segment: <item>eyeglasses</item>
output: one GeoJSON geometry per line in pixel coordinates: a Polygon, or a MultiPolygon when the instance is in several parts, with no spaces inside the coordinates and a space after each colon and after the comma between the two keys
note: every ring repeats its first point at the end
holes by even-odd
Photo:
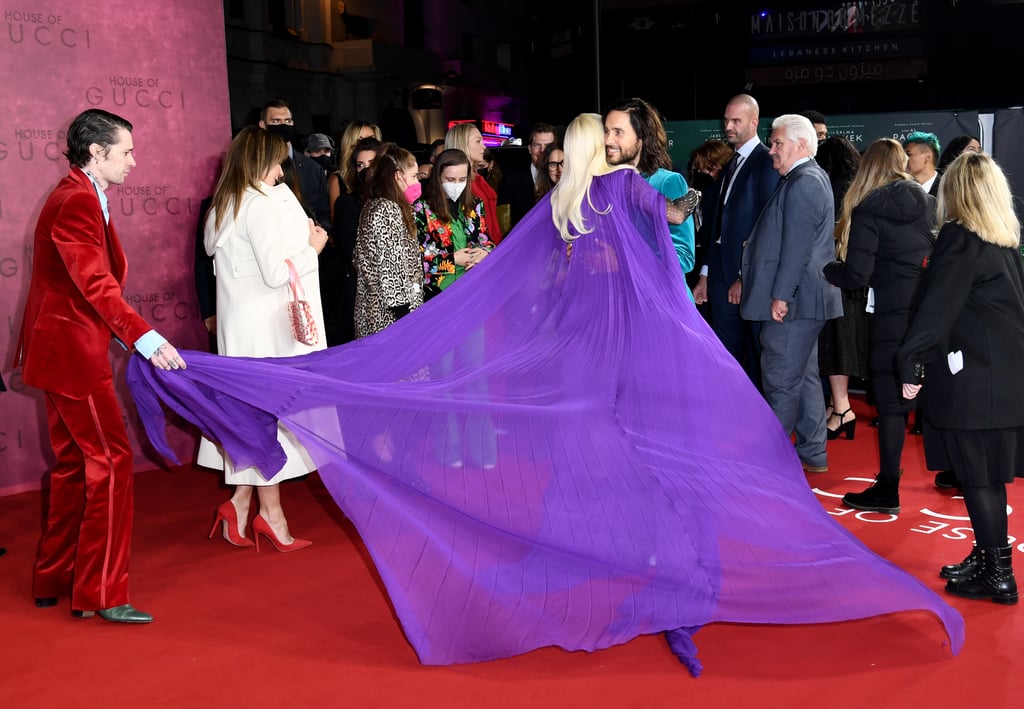
{"type": "Polygon", "coordinates": [[[547,170],[563,170],[564,161],[550,161],[546,163],[547,170]]]}

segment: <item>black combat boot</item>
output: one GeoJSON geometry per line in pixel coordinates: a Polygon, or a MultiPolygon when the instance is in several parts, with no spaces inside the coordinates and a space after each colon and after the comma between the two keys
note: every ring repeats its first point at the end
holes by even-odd
{"type": "Polygon", "coordinates": [[[944,579],[951,580],[961,580],[971,577],[977,572],[978,564],[978,551],[976,546],[969,555],[960,563],[944,566],[940,569],[939,576],[944,579]]]}
{"type": "Polygon", "coordinates": [[[876,476],[875,481],[872,485],[862,492],[845,494],[842,499],[843,504],[852,509],[891,514],[896,514],[900,513],[899,490],[899,479],[876,476]]]}
{"type": "Polygon", "coordinates": [[[946,593],[972,599],[982,599],[987,598],[997,603],[1006,604],[1015,604],[1018,600],[1017,588],[1011,565],[1011,546],[1000,547],[976,548],[978,565],[977,573],[968,578],[947,581],[946,593]]]}

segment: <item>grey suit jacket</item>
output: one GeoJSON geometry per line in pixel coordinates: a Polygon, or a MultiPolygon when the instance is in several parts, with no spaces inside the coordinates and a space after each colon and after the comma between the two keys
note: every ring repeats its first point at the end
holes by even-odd
{"type": "Polygon", "coordinates": [[[783,178],[761,213],[751,232],[744,250],[742,262],[743,285],[740,312],[744,319],[752,321],[771,321],[771,304],[774,299],[786,301],[788,305],[786,320],[803,319],[828,320],[842,316],[841,291],[827,282],[823,274],[823,267],[834,259],[834,199],[828,176],[812,159],[796,166],[783,178]]]}

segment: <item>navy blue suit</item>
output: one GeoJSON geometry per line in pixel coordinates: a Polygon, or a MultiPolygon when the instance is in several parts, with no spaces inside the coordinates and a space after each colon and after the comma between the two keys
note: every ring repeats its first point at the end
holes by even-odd
{"type": "Polygon", "coordinates": [[[743,246],[762,210],[774,191],[779,179],[767,147],[759,142],[734,175],[728,202],[720,209],[720,194],[726,173],[724,169],[715,184],[716,188],[703,203],[710,208],[704,219],[702,230],[710,230],[706,237],[708,248],[706,263],[708,267],[708,298],[711,309],[711,320],[714,331],[728,351],[742,364],[754,383],[760,387],[759,358],[755,339],[740,315],[739,306],[728,302],[728,290],[740,275],[743,246]]]}

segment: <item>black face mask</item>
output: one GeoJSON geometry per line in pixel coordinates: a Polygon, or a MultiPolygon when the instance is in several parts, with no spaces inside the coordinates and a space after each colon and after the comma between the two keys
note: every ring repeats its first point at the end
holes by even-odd
{"type": "Polygon", "coordinates": [[[328,173],[333,171],[335,167],[332,157],[324,155],[311,157],[316,162],[328,173]]]}
{"type": "Polygon", "coordinates": [[[295,133],[293,125],[285,124],[277,124],[273,125],[267,125],[266,129],[284,139],[286,143],[290,144],[293,138],[295,133]]]}
{"type": "Polygon", "coordinates": [[[356,172],[355,176],[357,184],[361,187],[365,185],[368,177],[368,169],[364,168],[363,170],[356,172]]]}
{"type": "Polygon", "coordinates": [[[489,169],[487,168],[481,168],[477,170],[477,174],[486,179],[489,175],[489,169]]]}

